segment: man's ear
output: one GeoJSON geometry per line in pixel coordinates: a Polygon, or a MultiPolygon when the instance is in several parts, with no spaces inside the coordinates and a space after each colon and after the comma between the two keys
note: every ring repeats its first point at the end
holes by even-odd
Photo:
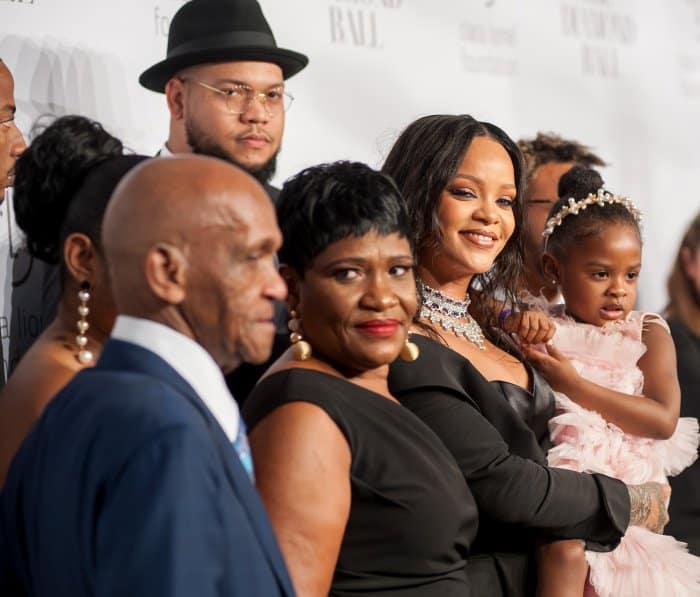
{"type": "Polygon", "coordinates": [[[280,276],[282,277],[288,287],[287,304],[290,310],[294,310],[298,308],[299,300],[299,284],[300,276],[294,269],[285,264],[280,264],[279,269],[280,276]]]}
{"type": "Polygon", "coordinates": [[[152,292],[163,301],[172,305],[180,304],[185,300],[188,269],[188,261],[183,251],[178,247],[165,243],[160,243],[147,252],[145,263],[145,278],[152,292]]]}
{"type": "Polygon", "coordinates": [[[166,83],[165,92],[167,104],[173,120],[182,120],[184,117],[184,97],[185,89],[183,81],[177,77],[173,77],[166,83]]]}
{"type": "Polygon", "coordinates": [[[557,259],[550,253],[545,252],[542,256],[542,270],[546,279],[554,284],[558,285],[560,282],[561,267],[557,259]]]}
{"type": "Polygon", "coordinates": [[[63,251],[63,257],[67,271],[70,275],[80,283],[87,281],[92,285],[102,272],[104,264],[93,243],[89,237],[82,233],[72,233],[67,238],[64,244],[63,251]]]}

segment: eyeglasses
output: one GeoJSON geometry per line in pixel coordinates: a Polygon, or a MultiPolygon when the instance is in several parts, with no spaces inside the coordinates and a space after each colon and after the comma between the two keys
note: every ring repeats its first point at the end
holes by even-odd
{"type": "MultiPolygon", "coordinates": [[[[287,111],[290,107],[294,99],[292,95],[280,88],[274,88],[265,92],[259,92],[246,85],[238,84],[229,84],[224,88],[218,88],[197,80],[191,80],[196,84],[215,93],[224,98],[228,111],[232,114],[244,114],[249,108],[253,99],[258,98],[269,116],[273,117],[283,111],[287,111]]],[[[180,80],[187,81],[185,78],[180,80]]]]}

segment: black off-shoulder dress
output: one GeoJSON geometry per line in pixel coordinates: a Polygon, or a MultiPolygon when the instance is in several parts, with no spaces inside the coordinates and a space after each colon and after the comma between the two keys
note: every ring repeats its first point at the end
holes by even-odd
{"type": "Polygon", "coordinates": [[[411,597],[464,597],[483,594],[470,591],[464,563],[477,530],[477,507],[457,463],[432,430],[406,408],[379,395],[339,378],[315,371],[300,369],[290,369],[271,374],[257,385],[244,405],[244,418],[250,430],[276,408],[290,402],[301,401],[317,405],[326,412],[346,438],[352,455],[350,475],[351,489],[351,507],[330,592],[334,596],[373,595],[411,597]]]}
{"type": "MultiPolygon", "coordinates": [[[[670,521],[664,532],[688,543],[688,550],[695,555],[700,556],[700,458],[696,462],[678,475],[670,478],[672,497],[669,507],[670,521]]],[[[676,348],[678,377],[681,389],[681,397],[680,416],[685,417],[690,416],[700,419],[700,338],[679,320],[669,319],[668,322],[676,348]]]]}
{"type": "Polygon", "coordinates": [[[456,459],[478,505],[480,523],[478,535],[472,547],[467,570],[474,595],[499,596],[532,595],[536,581],[533,548],[536,537],[584,539],[591,550],[609,551],[617,545],[629,522],[629,495],[623,482],[601,475],[590,475],[546,467],[543,449],[548,442],[541,420],[547,417],[550,387],[540,378],[536,378],[531,394],[521,388],[522,396],[515,397],[517,385],[487,381],[467,359],[438,341],[414,334],[411,339],[420,347],[420,358],[412,363],[397,361],[390,368],[389,383],[392,394],[435,432],[456,459]],[[540,431],[538,438],[525,421],[540,431]]]}

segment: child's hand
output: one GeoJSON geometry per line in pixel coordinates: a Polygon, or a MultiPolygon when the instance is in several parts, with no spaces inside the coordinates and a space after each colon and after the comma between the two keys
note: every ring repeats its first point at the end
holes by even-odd
{"type": "Polygon", "coordinates": [[[501,326],[504,331],[517,334],[522,344],[528,344],[532,345],[545,343],[552,339],[556,330],[555,326],[548,316],[540,311],[525,311],[523,312],[513,312],[504,317],[501,326]]]}
{"type": "Polygon", "coordinates": [[[575,400],[575,393],[570,391],[572,386],[580,377],[578,373],[570,361],[549,342],[545,345],[546,353],[538,350],[531,346],[523,346],[522,349],[527,360],[539,371],[554,390],[565,393],[571,398],[575,400]]]}

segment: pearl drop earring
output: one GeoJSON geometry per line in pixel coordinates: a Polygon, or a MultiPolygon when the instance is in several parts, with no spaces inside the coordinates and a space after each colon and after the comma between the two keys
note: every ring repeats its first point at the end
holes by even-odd
{"type": "Polygon", "coordinates": [[[91,296],[89,291],[90,287],[89,283],[86,281],[81,284],[78,296],[80,303],[77,310],[79,317],[77,324],[78,333],[76,340],[78,350],[77,359],[83,365],[89,365],[93,363],[94,359],[93,353],[87,348],[88,340],[86,333],[89,328],[87,317],[90,311],[88,305],[91,296]]]}

